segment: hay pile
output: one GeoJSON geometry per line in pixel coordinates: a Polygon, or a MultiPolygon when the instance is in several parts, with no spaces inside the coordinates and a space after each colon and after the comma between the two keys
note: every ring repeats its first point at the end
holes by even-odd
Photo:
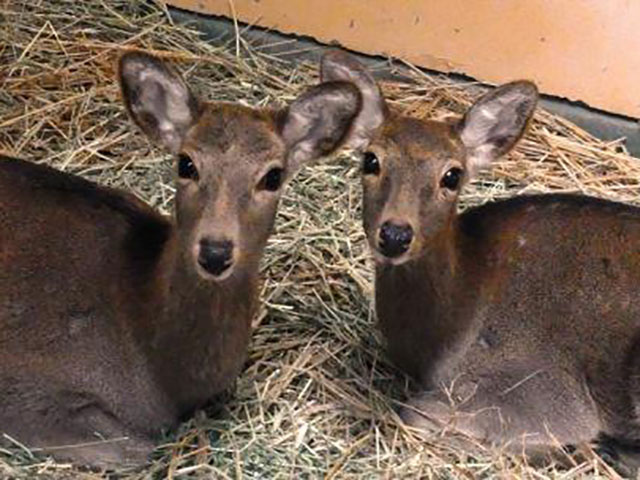
{"type": "MultiPolygon", "coordinates": [[[[457,449],[449,437],[435,434],[431,442],[420,441],[403,427],[393,410],[405,397],[405,386],[383,356],[371,314],[372,270],[360,222],[360,188],[357,162],[345,156],[305,169],[287,189],[263,265],[263,311],[255,323],[256,329],[246,369],[221,417],[201,413],[168,438],[146,470],[119,473],[108,478],[293,478],[427,478],[515,476],[575,478],[584,475],[616,475],[597,458],[558,473],[553,467],[536,471],[518,459],[488,451],[470,455],[457,449]]],[[[127,189],[167,213],[172,202],[171,159],[149,144],[128,120],[119,100],[114,71],[115,57],[126,48],[144,48],[173,61],[201,96],[256,105],[284,104],[316,79],[316,65],[289,64],[238,37],[229,46],[213,46],[187,27],[174,24],[163,6],[148,2],[124,0],[11,0],[0,9],[0,151],[55,166],[105,184],[127,189]]],[[[640,161],[627,155],[620,143],[603,143],[565,121],[540,110],[529,133],[515,152],[466,190],[463,205],[479,204],[494,198],[536,191],[575,191],[640,204],[640,161]]],[[[427,76],[409,67],[410,83],[382,85],[394,106],[418,116],[438,118],[463,111],[478,93],[478,87],[452,83],[448,78],[427,76]]],[[[33,452],[17,446],[0,453],[0,478],[107,478],[33,456],[33,452]]]]}

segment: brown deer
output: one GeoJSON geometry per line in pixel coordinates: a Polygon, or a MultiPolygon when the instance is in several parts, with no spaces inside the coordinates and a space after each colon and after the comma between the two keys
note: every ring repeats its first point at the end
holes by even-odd
{"type": "Polygon", "coordinates": [[[336,150],[361,104],[359,91],[353,84],[339,81],[314,86],[283,110],[254,109],[230,103],[198,101],[178,75],[158,59],[143,53],[127,53],[119,61],[119,77],[125,106],[136,124],[152,139],[176,155],[177,184],[175,221],[165,218],[127,193],[101,187],[80,178],[36,164],[4,157],[0,161],[0,433],[32,447],[39,447],[59,458],[95,466],[143,463],[162,429],[168,428],[227,388],[241,370],[250,336],[250,322],[256,306],[259,261],[272,226],[283,184],[302,163],[336,150]]]}
{"type": "Polygon", "coordinates": [[[479,99],[456,124],[410,118],[388,108],[375,80],[356,60],[338,51],[324,56],[320,72],[324,81],[353,81],[361,90],[364,106],[352,125],[348,144],[361,152],[365,232],[375,260],[375,301],[377,316],[392,361],[418,381],[421,390],[403,410],[403,419],[422,430],[449,428],[486,443],[537,456],[542,452],[552,454],[554,445],[580,445],[603,438],[619,452],[633,454],[640,445],[640,208],[583,196],[550,194],[512,198],[457,213],[457,200],[464,183],[518,143],[535,109],[538,96],[536,86],[525,80],[502,85],[479,99]]]}

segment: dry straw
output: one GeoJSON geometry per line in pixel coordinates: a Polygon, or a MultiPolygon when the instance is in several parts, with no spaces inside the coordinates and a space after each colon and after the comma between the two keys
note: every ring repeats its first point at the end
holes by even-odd
{"type": "MultiPolygon", "coordinates": [[[[459,449],[453,436],[436,432],[430,441],[420,441],[403,426],[394,411],[406,396],[404,380],[385,360],[371,315],[372,267],[360,223],[360,188],[357,161],[345,156],[306,168],[287,189],[263,265],[263,310],[255,322],[256,329],[246,368],[226,406],[216,414],[201,412],[168,437],[147,469],[119,473],[111,478],[359,478],[472,478],[489,477],[574,478],[585,476],[617,477],[610,468],[594,456],[572,468],[535,470],[519,459],[480,449],[472,454],[459,449]]],[[[0,5],[0,151],[80,174],[100,183],[125,188],[165,212],[169,210],[173,194],[170,159],[148,143],[127,118],[118,97],[114,68],[116,56],[126,49],[144,48],[174,62],[200,94],[212,99],[238,101],[253,105],[283,105],[316,79],[315,65],[291,64],[238,36],[229,45],[214,46],[185,25],[175,25],[163,6],[148,2],[123,0],[12,0],[0,5]]],[[[495,198],[540,191],[572,191],[640,204],[640,161],[627,155],[620,142],[604,143],[562,119],[539,110],[529,132],[516,151],[465,191],[464,206],[482,203],[495,198]]],[[[382,85],[394,107],[422,117],[439,118],[463,112],[478,93],[478,87],[454,83],[445,77],[427,76],[409,67],[409,82],[382,85]]],[[[17,443],[0,453],[0,478],[107,478],[106,474],[88,473],[44,459],[17,443]]]]}

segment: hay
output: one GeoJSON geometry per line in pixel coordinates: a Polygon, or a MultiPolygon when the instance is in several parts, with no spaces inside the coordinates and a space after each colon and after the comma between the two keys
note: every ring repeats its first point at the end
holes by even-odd
{"type": "MultiPolygon", "coordinates": [[[[535,470],[519,459],[480,449],[472,455],[459,449],[451,436],[435,434],[431,442],[420,441],[402,425],[394,411],[406,395],[402,377],[386,361],[371,317],[372,269],[360,222],[360,192],[358,167],[354,159],[345,156],[305,169],[287,189],[263,265],[263,309],[259,315],[247,366],[221,416],[198,414],[168,438],[146,470],[121,472],[109,478],[315,478],[468,478],[500,476],[546,478],[600,475],[613,478],[617,475],[596,457],[569,470],[535,470]]],[[[316,79],[316,65],[290,64],[239,37],[226,46],[213,46],[187,27],[173,24],[163,6],[147,2],[123,0],[13,0],[0,7],[0,151],[51,165],[104,184],[126,188],[164,212],[170,211],[173,193],[170,158],[149,144],[129,121],[121,105],[114,79],[114,59],[128,48],[144,48],[173,61],[200,94],[212,99],[234,100],[253,105],[283,104],[316,79]]],[[[572,191],[640,204],[640,161],[627,155],[620,142],[601,142],[564,120],[539,110],[530,131],[517,150],[464,192],[464,207],[496,198],[539,191],[572,191]]],[[[475,85],[463,85],[409,68],[410,83],[384,83],[383,87],[394,106],[418,116],[436,118],[463,112],[480,90],[475,85]]],[[[0,452],[0,478],[108,478],[37,457],[17,446],[0,452]]]]}

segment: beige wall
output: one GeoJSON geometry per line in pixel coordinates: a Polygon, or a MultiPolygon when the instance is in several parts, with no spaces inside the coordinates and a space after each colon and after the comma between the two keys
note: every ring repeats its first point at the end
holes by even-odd
{"type": "Polygon", "coordinates": [[[231,16],[231,2],[239,20],[275,29],[282,32],[309,35],[325,43],[336,40],[348,48],[367,53],[397,56],[419,65],[437,70],[460,72],[489,83],[498,83],[517,78],[528,78],[536,81],[543,92],[584,102],[594,107],[640,118],[640,0],[256,0],[169,0],[170,4],[195,11],[231,16]]]}

